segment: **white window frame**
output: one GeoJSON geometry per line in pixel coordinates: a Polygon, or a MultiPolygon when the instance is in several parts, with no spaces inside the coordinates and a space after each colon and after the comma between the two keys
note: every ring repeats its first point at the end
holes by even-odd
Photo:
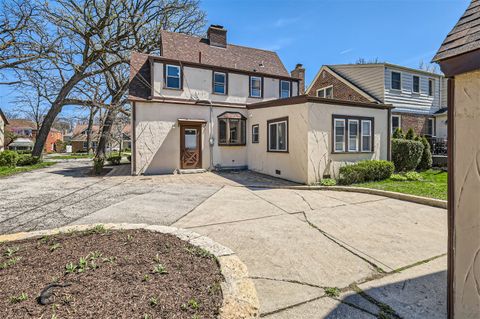
{"type": "Polygon", "coordinates": [[[402,85],[403,87],[402,78],[402,73],[397,71],[391,71],[390,82],[390,86],[391,90],[400,91],[402,91],[402,85]],[[393,74],[395,73],[400,75],[400,88],[398,89],[393,87],[393,74]]]}
{"type": "Polygon", "coordinates": [[[401,116],[399,115],[392,115],[391,118],[391,125],[392,135],[395,131],[397,129],[393,127],[393,118],[398,118],[398,122],[399,124],[398,128],[401,128],[401,116]]]}
{"type": "Polygon", "coordinates": [[[268,135],[267,148],[269,152],[288,152],[288,120],[284,119],[285,120],[281,120],[275,121],[275,120],[268,122],[267,128],[268,130],[268,135]],[[279,144],[280,138],[278,133],[279,131],[279,124],[280,124],[284,123],[285,125],[285,144],[284,142],[285,148],[280,150],[279,146],[280,142],[279,144]],[[275,149],[271,148],[271,144],[270,142],[272,137],[270,133],[270,127],[272,126],[276,126],[276,133],[277,131],[276,138],[276,147],[275,149]]]}
{"type": "Polygon", "coordinates": [[[178,65],[176,65],[166,64],[165,68],[165,88],[170,89],[181,89],[182,87],[182,76],[181,67],[178,65]],[[178,87],[174,87],[168,86],[168,78],[178,78],[178,87]],[[174,76],[170,76],[168,73],[169,67],[172,67],[178,69],[178,77],[174,76]]]}
{"type": "Polygon", "coordinates": [[[359,137],[360,121],[357,119],[348,119],[348,129],[347,127],[348,135],[348,152],[359,152],[359,137]],[[351,149],[351,143],[350,143],[352,138],[350,128],[350,123],[356,123],[357,127],[356,133],[355,136],[355,149],[351,149]]]}
{"type": "Polygon", "coordinates": [[[430,126],[430,120],[432,124],[431,126],[432,130],[431,135],[428,131],[426,132],[428,136],[434,137],[436,136],[435,131],[435,119],[433,118],[428,118],[427,121],[427,130],[430,126]]]}
{"type": "Polygon", "coordinates": [[[416,75],[412,75],[412,93],[420,94],[421,90],[421,80],[420,76],[416,75]],[[418,91],[415,91],[415,78],[418,78],[418,91]]]}
{"type": "Polygon", "coordinates": [[[435,79],[429,78],[428,81],[428,96],[433,97],[435,94],[435,79]]]}
{"type": "Polygon", "coordinates": [[[334,118],[334,134],[333,143],[334,143],[333,147],[334,153],[344,153],[345,151],[346,146],[345,139],[345,135],[347,131],[346,124],[346,120],[341,118],[334,118]],[[342,149],[337,149],[337,138],[336,140],[337,134],[337,127],[336,123],[338,122],[342,122],[343,124],[343,134],[342,149]]]}
{"type": "Polygon", "coordinates": [[[326,98],[334,99],[333,98],[333,85],[332,85],[325,87],[321,88],[316,91],[317,95],[317,97],[326,98]],[[331,89],[331,97],[327,97],[327,89],[331,89]],[[318,93],[323,92],[323,96],[318,95],[320,94],[318,93]]]}
{"type": "Polygon", "coordinates": [[[251,143],[254,144],[258,144],[259,142],[259,138],[260,138],[259,134],[260,134],[259,124],[256,124],[252,125],[252,134],[251,143]],[[257,139],[255,141],[254,136],[256,135],[257,139]],[[256,133],[255,132],[256,129],[256,133]]]}
{"type": "Polygon", "coordinates": [[[373,125],[372,120],[368,119],[369,120],[361,120],[360,131],[361,148],[361,152],[368,153],[372,152],[373,146],[372,148],[373,142],[373,125]],[[363,138],[366,136],[368,136],[370,141],[368,146],[369,146],[368,150],[365,150],[364,147],[363,138]],[[364,135],[363,128],[364,123],[368,123],[369,125],[369,135],[364,135]]]}
{"type": "Polygon", "coordinates": [[[291,81],[281,80],[280,81],[280,98],[288,98],[292,96],[291,91],[292,85],[291,81]],[[285,83],[289,84],[288,85],[288,95],[286,97],[282,96],[282,94],[284,91],[282,85],[285,83]]]}
{"type": "Polygon", "coordinates": [[[221,95],[227,95],[227,73],[223,72],[218,72],[214,71],[213,74],[213,88],[212,90],[214,94],[221,95]],[[224,82],[216,82],[215,79],[215,75],[219,74],[217,75],[223,75],[224,79],[224,82]],[[218,85],[222,85],[223,83],[223,93],[215,92],[215,86],[218,85]]]}
{"type": "Polygon", "coordinates": [[[263,92],[263,78],[258,76],[250,76],[250,80],[249,78],[250,84],[249,88],[250,90],[250,97],[255,98],[262,98],[263,92]],[[260,92],[258,96],[257,95],[253,95],[253,81],[254,79],[258,79],[260,83],[260,85],[259,92],[260,92]]]}

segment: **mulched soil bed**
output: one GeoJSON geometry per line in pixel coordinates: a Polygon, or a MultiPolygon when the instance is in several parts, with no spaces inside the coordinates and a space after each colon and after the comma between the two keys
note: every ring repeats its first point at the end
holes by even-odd
{"type": "Polygon", "coordinates": [[[214,256],[171,235],[142,230],[105,230],[101,225],[82,232],[73,232],[13,242],[5,242],[0,245],[0,308],[1,318],[182,318],[216,318],[222,302],[222,295],[220,284],[223,280],[218,264],[214,256]]]}

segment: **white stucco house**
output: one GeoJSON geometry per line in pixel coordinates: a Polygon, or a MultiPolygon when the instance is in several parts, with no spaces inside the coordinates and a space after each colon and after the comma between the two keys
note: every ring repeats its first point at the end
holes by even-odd
{"type": "Polygon", "coordinates": [[[129,95],[129,99],[132,104],[132,174],[164,174],[190,169],[246,169],[305,184],[315,183],[323,178],[337,175],[339,166],[365,159],[389,159],[390,121],[391,106],[377,102],[343,101],[304,95],[304,69],[298,64],[290,74],[275,52],[234,45],[227,42],[227,32],[222,26],[210,26],[206,38],[168,32],[161,33],[162,48],[160,56],[132,53],[129,95]]]}
{"type": "Polygon", "coordinates": [[[0,108],[0,151],[2,151],[4,150],[5,138],[5,128],[8,123],[6,116],[4,114],[0,108]]]}

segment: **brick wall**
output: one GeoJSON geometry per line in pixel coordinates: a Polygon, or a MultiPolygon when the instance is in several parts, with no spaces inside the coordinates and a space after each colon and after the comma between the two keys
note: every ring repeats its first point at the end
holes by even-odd
{"type": "Polygon", "coordinates": [[[313,83],[308,95],[312,96],[316,96],[316,92],[317,90],[328,86],[333,85],[333,98],[336,99],[353,101],[362,102],[370,102],[369,100],[347,85],[329,72],[324,70],[319,76],[317,80],[313,83]]]}
{"type": "Polygon", "coordinates": [[[402,114],[392,112],[392,115],[399,115],[401,118],[401,126],[404,133],[406,133],[411,127],[417,135],[425,135],[427,131],[428,124],[427,121],[430,117],[422,115],[410,114],[400,113],[402,114]]]}

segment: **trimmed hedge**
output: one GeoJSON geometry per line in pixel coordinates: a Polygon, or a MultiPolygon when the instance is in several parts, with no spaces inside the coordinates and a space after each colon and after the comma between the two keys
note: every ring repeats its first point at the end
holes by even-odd
{"type": "Polygon", "coordinates": [[[340,168],[340,175],[339,184],[346,185],[357,183],[361,183],[365,182],[376,181],[387,179],[394,173],[395,167],[393,163],[388,161],[380,160],[365,160],[367,161],[362,161],[355,164],[344,166],[340,168]]]}
{"type": "Polygon", "coordinates": [[[27,166],[34,165],[40,162],[40,158],[38,157],[33,157],[32,155],[28,154],[21,154],[20,156],[19,154],[18,160],[16,165],[19,166],[27,166]]]}
{"type": "Polygon", "coordinates": [[[424,137],[419,140],[423,144],[424,148],[421,158],[421,159],[417,167],[417,169],[422,170],[427,170],[431,168],[433,163],[431,148],[428,140],[424,137]]]}
{"type": "Polygon", "coordinates": [[[15,167],[18,161],[19,157],[18,153],[14,151],[6,150],[2,152],[0,152],[0,166],[15,167]]]}
{"type": "Polygon", "coordinates": [[[408,171],[415,170],[419,163],[422,157],[424,149],[424,145],[421,142],[413,140],[396,139],[392,139],[392,160],[394,164],[397,171],[408,171]]]}

